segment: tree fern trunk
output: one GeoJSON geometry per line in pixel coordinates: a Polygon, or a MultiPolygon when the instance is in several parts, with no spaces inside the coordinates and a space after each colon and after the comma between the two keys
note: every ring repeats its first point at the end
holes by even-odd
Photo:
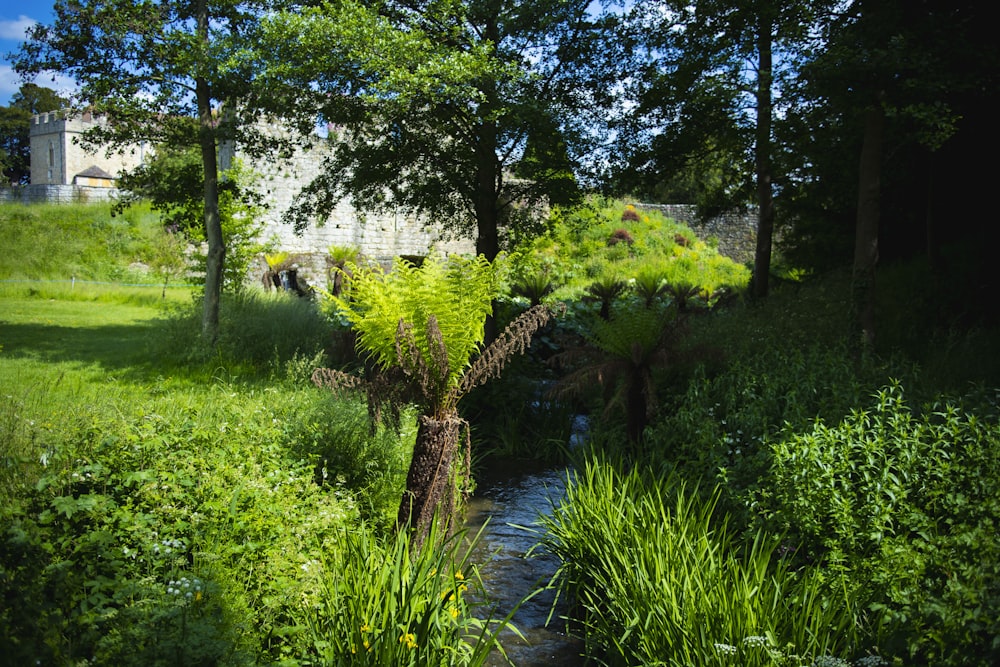
{"type": "Polygon", "coordinates": [[[415,541],[420,542],[427,535],[435,510],[440,507],[449,516],[454,510],[454,489],[451,475],[455,453],[458,448],[463,421],[456,416],[438,420],[426,415],[420,415],[418,422],[418,430],[412,459],[407,477],[407,486],[398,511],[397,524],[400,529],[409,526],[413,532],[415,541]]]}

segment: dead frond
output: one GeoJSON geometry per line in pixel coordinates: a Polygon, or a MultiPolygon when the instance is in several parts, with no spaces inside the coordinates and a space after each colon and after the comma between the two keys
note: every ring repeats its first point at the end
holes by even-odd
{"type": "Polygon", "coordinates": [[[506,363],[514,354],[523,353],[530,344],[532,336],[552,319],[552,312],[546,305],[536,305],[525,311],[507,326],[504,330],[483,352],[471,365],[463,376],[458,389],[459,397],[492,378],[498,377],[506,363]]]}

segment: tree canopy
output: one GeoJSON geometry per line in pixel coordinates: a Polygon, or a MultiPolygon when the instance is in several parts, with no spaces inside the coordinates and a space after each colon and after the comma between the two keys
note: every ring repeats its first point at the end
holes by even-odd
{"type": "Polygon", "coordinates": [[[335,146],[323,166],[323,174],[302,193],[298,210],[316,218],[347,196],[366,208],[393,207],[427,216],[459,235],[474,231],[478,252],[492,259],[502,247],[502,235],[525,221],[520,214],[541,203],[569,203],[576,197],[575,178],[600,125],[595,121],[603,89],[587,84],[597,80],[600,47],[609,26],[590,13],[588,0],[503,1],[355,2],[348,0],[280,14],[270,20],[265,50],[278,55],[267,76],[305,91],[291,117],[323,120],[330,124],[329,142],[335,146]]]}

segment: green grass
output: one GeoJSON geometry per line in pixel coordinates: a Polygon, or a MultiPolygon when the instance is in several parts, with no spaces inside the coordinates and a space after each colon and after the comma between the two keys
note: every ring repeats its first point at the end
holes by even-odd
{"type": "Polygon", "coordinates": [[[482,663],[494,643],[491,626],[460,597],[444,606],[439,571],[461,571],[475,587],[476,576],[462,539],[423,554],[415,571],[405,541],[387,539],[403,488],[415,430],[370,432],[363,400],[335,396],[307,382],[313,358],[320,358],[329,330],[307,302],[261,294],[227,299],[220,348],[209,354],[197,348],[197,304],[166,303],[107,288],[94,298],[64,300],[19,294],[0,296],[0,552],[0,650],[10,661],[27,664],[163,665],[342,664],[362,625],[370,624],[373,653],[356,656],[371,665],[388,655],[460,665],[482,663]],[[352,587],[370,593],[366,606],[348,607],[337,597],[346,573],[352,587]],[[429,623],[427,609],[439,612],[429,623]],[[373,617],[373,607],[389,611],[373,617]]]}
{"type": "Polygon", "coordinates": [[[167,250],[170,239],[159,223],[159,217],[146,206],[133,208],[113,218],[110,203],[81,205],[29,204],[0,204],[0,247],[5,248],[0,260],[0,280],[20,279],[79,280],[162,283],[163,280],[129,266],[140,263],[154,268],[167,250]]]}

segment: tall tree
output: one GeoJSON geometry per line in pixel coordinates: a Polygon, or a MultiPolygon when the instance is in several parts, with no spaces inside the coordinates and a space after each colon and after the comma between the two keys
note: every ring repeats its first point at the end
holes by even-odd
{"type": "Polygon", "coordinates": [[[30,179],[30,127],[32,115],[62,109],[67,105],[67,101],[52,90],[32,83],[24,83],[12,97],[10,105],[6,107],[0,107],[0,163],[6,181],[13,184],[27,184],[30,179]]]}
{"type": "Polygon", "coordinates": [[[347,196],[369,208],[388,207],[424,215],[439,222],[455,234],[476,236],[477,252],[492,260],[503,246],[503,234],[525,220],[520,215],[539,202],[565,203],[577,194],[567,174],[580,167],[595,125],[584,121],[603,103],[601,90],[580,84],[594,73],[603,25],[589,13],[590,0],[465,0],[328,2],[305,12],[282,14],[273,20],[267,50],[280,54],[272,74],[279,81],[298,81],[301,91],[312,90],[313,97],[294,110],[308,118],[319,116],[333,125],[329,140],[335,147],[323,165],[323,174],[302,193],[296,214],[301,222],[321,215],[347,196]]]}
{"type": "Polygon", "coordinates": [[[630,138],[625,157],[641,170],[660,178],[666,172],[699,164],[720,165],[724,160],[740,159],[742,169],[715,171],[726,176],[702,203],[711,202],[714,208],[747,206],[752,200],[758,210],[758,230],[752,284],[754,297],[767,296],[775,222],[773,140],[773,122],[780,108],[775,105],[786,75],[793,73],[790,64],[810,35],[815,13],[827,3],[762,0],[700,0],[696,2],[639,3],[632,15],[632,31],[647,59],[630,84],[638,102],[625,131],[630,138]]]}
{"type": "Polygon", "coordinates": [[[106,117],[108,122],[85,133],[83,143],[102,149],[131,146],[141,141],[177,146],[190,145],[199,147],[203,174],[204,224],[208,246],[202,331],[205,340],[213,345],[217,337],[225,248],[219,217],[219,192],[218,145],[221,140],[239,140],[244,149],[271,145],[274,141],[258,133],[256,124],[257,102],[272,100],[253,95],[254,63],[247,55],[261,13],[271,5],[264,0],[56,0],[54,24],[33,27],[14,64],[23,76],[51,70],[72,76],[79,85],[72,112],[85,110],[106,117]],[[198,123],[192,132],[192,118],[198,123]]]}
{"type": "MultiPolygon", "coordinates": [[[[981,224],[982,211],[988,207],[988,187],[998,176],[995,162],[976,160],[976,154],[988,154],[1000,144],[1000,131],[982,110],[996,106],[1000,51],[987,25],[988,5],[978,0],[895,2],[861,0],[844,4],[824,27],[823,49],[812,55],[802,69],[801,118],[791,145],[801,166],[794,179],[796,193],[791,202],[795,213],[792,239],[801,258],[825,257],[853,265],[853,325],[857,338],[867,348],[875,344],[876,267],[882,261],[924,254],[933,268],[942,268],[942,245],[964,242],[978,249],[991,247],[997,231],[981,224]],[[822,248],[809,250],[821,238],[822,248]]],[[[981,253],[975,252],[962,262],[961,272],[976,275],[974,288],[993,283],[993,271],[968,260],[981,253]]]]}

